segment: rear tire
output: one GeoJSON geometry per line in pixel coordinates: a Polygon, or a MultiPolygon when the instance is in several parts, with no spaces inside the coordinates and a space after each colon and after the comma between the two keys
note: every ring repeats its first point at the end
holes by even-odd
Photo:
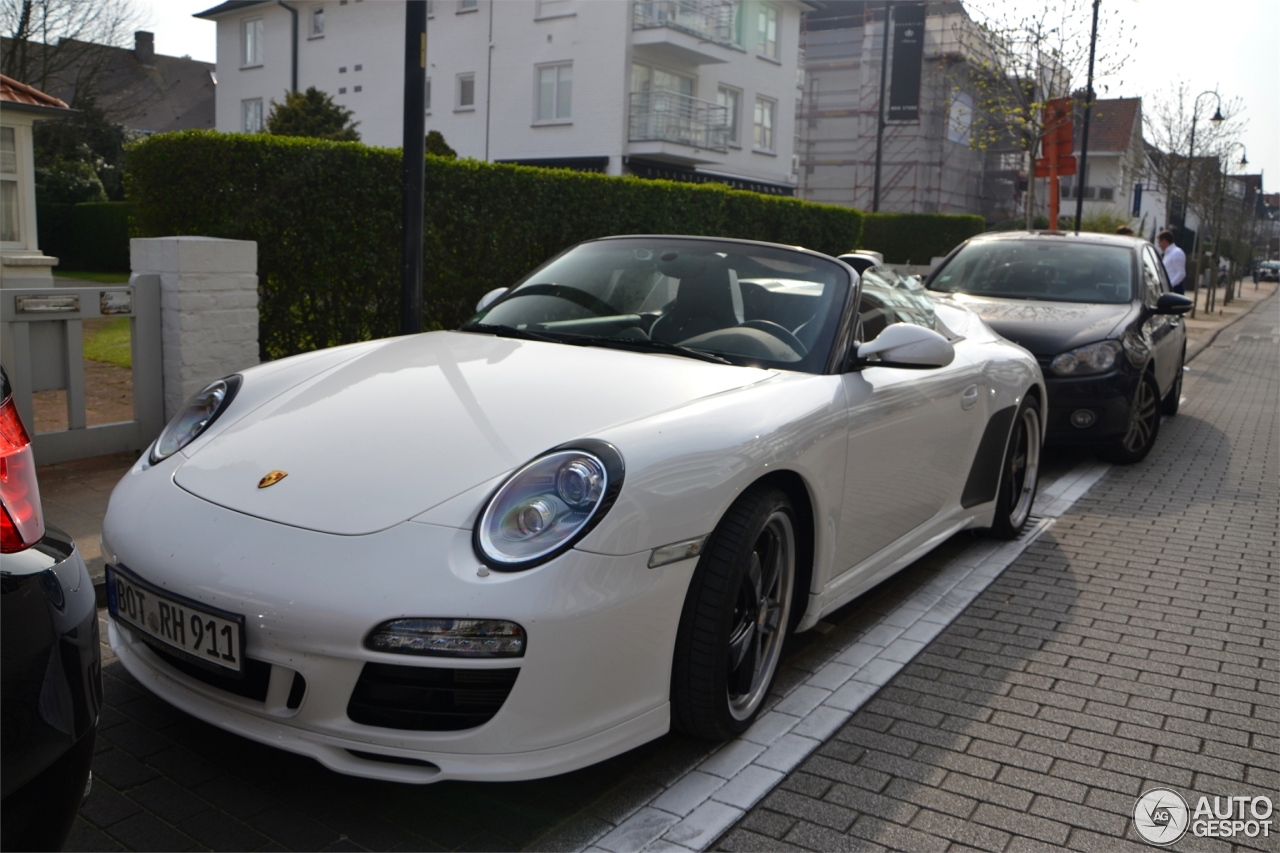
{"type": "Polygon", "coordinates": [[[1152,374],[1148,372],[1141,377],[1131,406],[1128,432],[1100,451],[1101,457],[1115,464],[1134,464],[1145,458],[1153,447],[1159,432],[1160,420],[1159,389],[1152,374]]]}
{"type": "Polygon", "coordinates": [[[687,734],[721,741],[746,731],[758,715],[775,675],[789,621],[796,574],[795,514],[786,495],[774,487],[758,487],[745,492],[727,511],[717,527],[690,583],[679,626],[672,675],[671,701],[673,725],[687,734]]]}
{"type": "Polygon", "coordinates": [[[1025,398],[1016,415],[1002,463],[994,518],[989,533],[992,537],[1005,540],[1013,540],[1021,533],[1030,516],[1038,485],[1040,451],[1043,433],[1038,398],[1029,395],[1025,398]]]}

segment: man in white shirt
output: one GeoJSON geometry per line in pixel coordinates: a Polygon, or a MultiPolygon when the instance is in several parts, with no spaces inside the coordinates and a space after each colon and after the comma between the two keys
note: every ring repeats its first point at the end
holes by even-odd
{"type": "Polygon", "coordinates": [[[1183,294],[1186,275],[1186,259],[1185,254],[1174,242],[1172,233],[1167,229],[1160,232],[1157,237],[1157,242],[1161,249],[1163,257],[1163,262],[1171,287],[1172,292],[1183,294]]]}

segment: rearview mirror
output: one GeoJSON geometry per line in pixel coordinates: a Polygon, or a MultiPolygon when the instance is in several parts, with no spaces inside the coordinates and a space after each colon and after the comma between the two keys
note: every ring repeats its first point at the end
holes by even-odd
{"type": "Polygon", "coordinates": [[[873,355],[880,356],[876,366],[923,369],[944,367],[950,364],[955,356],[955,349],[948,340],[936,331],[917,325],[905,323],[895,323],[888,326],[873,340],[857,347],[856,357],[861,361],[873,355]]]}
{"type": "Polygon", "coordinates": [[[477,313],[482,311],[507,292],[509,288],[501,287],[492,290],[485,294],[478,302],[475,309],[477,313]]]}
{"type": "Polygon", "coordinates": [[[1178,293],[1165,293],[1159,297],[1153,312],[1158,315],[1173,315],[1184,314],[1191,310],[1193,303],[1192,299],[1178,293]]]}

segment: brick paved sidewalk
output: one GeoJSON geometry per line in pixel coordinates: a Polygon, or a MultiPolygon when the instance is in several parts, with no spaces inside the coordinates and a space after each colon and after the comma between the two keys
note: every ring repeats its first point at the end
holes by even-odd
{"type": "MultiPolygon", "coordinates": [[[[1223,333],[1191,366],[1182,415],[1165,420],[1157,448],[1143,464],[1114,469],[999,577],[977,601],[830,739],[717,843],[720,850],[1022,850],[1065,847],[1081,851],[1145,850],[1130,817],[1139,794],[1155,786],[1174,787],[1195,807],[1198,796],[1276,796],[1280,786],[1280,660],[1277,546],[1280,493],[1277,448],[1280,401],[1280,305],[1273,299],[1223,333]]],[[[1268,838],[1226,840],[1184,836],[1174,850],[1280,849],[1275,832],[1268,838]]]]}

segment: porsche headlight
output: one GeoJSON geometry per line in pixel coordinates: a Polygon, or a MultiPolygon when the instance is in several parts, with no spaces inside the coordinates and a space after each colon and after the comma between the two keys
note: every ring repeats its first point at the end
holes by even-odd
{"type": "Polygon", "coordinates": [[[530,568],[564,551],[589,531],[609,507],[621,486],[622,460],[615,448],[603,442],[587,441],[567,449],[556,449],[527,464],[510,477],[491,497],[480,517],[473,535],[476,552],[488,566],[500,571],[514,571],[530,568]]]}
{"type": "Polygon", "coordinates": [[[153,446],[150,455],[151,464],[155,464],[177,452],[197,438],[229,405],[240,385],[242,379],[238,374],[223,379],[217,380],[192,397],[165,427],[153,446]]]}
{"type": "Polygon", "coordinates": [[[1080,347],[1059,355],[1052,360],[1050,367],[1054,373],[1061,376],[1077,376],[1101,373],[1111,370],[1123,348],[1119,342],[1108,340],[1080,347]]]}

